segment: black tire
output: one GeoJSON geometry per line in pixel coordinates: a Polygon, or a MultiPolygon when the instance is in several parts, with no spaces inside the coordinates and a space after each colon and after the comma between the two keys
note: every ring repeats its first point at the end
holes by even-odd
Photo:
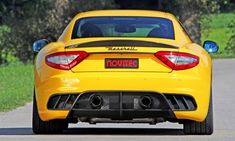
{"type": "Polygon", "coordinates": [[[39,116],[35,97],[34,95],[33,102],[33,114],[32,125],[32,129],[35,134],[58,134],[63,132],[63,130],[68,128],[68,122],[67,124],[66,120],[56,120],[48,121],[46,122],[41,120],[39,116]]]}
{"type": "Polygon", "coordinates": [[[201,122],[191,121],[190,120],[184,121],[184,129],[183,129],[185,134],[192,135],[210,135],[212,134],[214,129],[213,128],[213,106],[212,93],[211,95],[210,102],[207,116],[205,120],[206,121],[201,122]]]}

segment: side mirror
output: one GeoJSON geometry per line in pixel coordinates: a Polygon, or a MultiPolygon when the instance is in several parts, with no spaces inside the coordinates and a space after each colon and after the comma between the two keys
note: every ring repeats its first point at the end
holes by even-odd
{"type": "Polygon", "coordinates": [[[205,41],[203,45],[203,48],[209,53],[214,53],[218,52],[219,48],[219,46],[217,45],[218,44],[212,41],[205,41]]]}
{"type": "Polygon", "coordinates": [[[32,48],[34,53],[38,53],[41,49],[49,43],[50,42],[46,39],[42,39],[35,41],[33,44],[32,48]]]}

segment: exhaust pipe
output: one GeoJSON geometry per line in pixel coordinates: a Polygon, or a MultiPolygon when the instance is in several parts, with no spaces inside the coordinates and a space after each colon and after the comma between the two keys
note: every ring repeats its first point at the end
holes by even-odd
{"type": "Polygon", "coordinates": [[[151,97],[149,96],[144,95],[146,96],[141,96],[139,100],[139,103],[142,108],[146,109],[150,109],[152,107],[153,103],[153,101],[151,97]]]}
{"type": "Polygon", "coordinates": [[[89,100],[89,102],[92,108],[97,109],[101,107],[103,103],[103,98],[101,96],[97,95],[92,95],[89,100]]]}

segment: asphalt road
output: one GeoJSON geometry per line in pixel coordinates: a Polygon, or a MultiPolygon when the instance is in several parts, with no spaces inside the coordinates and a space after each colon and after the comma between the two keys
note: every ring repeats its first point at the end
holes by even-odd
{"type": "Polygon", "coordinates": [[[20,141],[18,140],[30,141],[34,140],[35,141],[60,141],[64,140],[73,141],[84,141],[82,140],[91,141],[143,141],[141,140],[150,141],[161,141],[159,140],[170,141],[170,140],[179,141],[187,140],[194,141],[202,140],[217,141],[234,141],[235,139],[235,70],[235,59],[227,59],[223,60],[214,60],[213,65],[213,75],[214,117],[215,131],[213,135],[209,136],[187,136],[183,135],[182,130],[182,125],[175,124],[169,123],[165,123],[156,125],[138,124],[98,124],[96,125],[80,124],[69,126],[72,128],[61,135],[33,135],[31,128],[31,115],[32,103],[30,103],[25,106],[12,111],[7,113],[0,113],[0,141],[20,141]]]}

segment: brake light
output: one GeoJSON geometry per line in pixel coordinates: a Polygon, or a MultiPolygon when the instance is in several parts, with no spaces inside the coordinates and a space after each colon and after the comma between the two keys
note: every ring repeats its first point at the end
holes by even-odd
{"type": "Polygon", "coordinates": [[[155,56],[165,64],[171,68],[171,69],[176,70],[183,70],[195,67],[196,66],[199,64],[199,57],[188,53],[178,52],[162,51],[158,51],[160,52],[155,53],[155,56]]]}
{"type": "Polygon", "coordinates": [[[49,66],[57,69],[68,70],[72,68],[78,64],[85,59],[85,58],[89,56],[89,54],[87,52],[83,51],[73,51],[69,52],[59,52],[51,54],[46,56],[46,64],[49,66]]]}

